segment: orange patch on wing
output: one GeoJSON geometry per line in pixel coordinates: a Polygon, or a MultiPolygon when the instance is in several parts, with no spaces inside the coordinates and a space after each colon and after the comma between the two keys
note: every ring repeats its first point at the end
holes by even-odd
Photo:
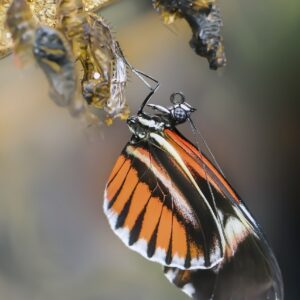
{"type": "Polygon", "coordinates": [[[138,148],[135,150],[137,154],[142,155],[140,156],[144,157],[145,163],[145,165],[149,168],[153,167],[151,166],[159,167],[156,162],[153,158],[150,152],[146,150],[141,148],[138,148]]]}
{"type": "Polygon", "coordinates": [[[139,183],[134,193],[130,207],[127,217],[126,216],[125,226],[131,230],[135,224],[135,222],[147,203],[149,199],[151,194],[150,193],[149,187],[144,183],[139,183]]]}
{"type": "Polygon", "coordinates": [[[131,169],[128,174],[121,191],[112,207],[112,209],[116,212],[120,214],[124,206],[129,199],[135,187],[138,182],[137,171],[133,169],[131,169]]]}
{"type": "Polygon", "coordinates": [[[191,259],[195,258],[198,259],[199,257],[203,257],[204,256],[203,249],[201,248],[196,244],[192,242],[191,241],[190,248],[191,259]]]}
{"type": "Polygon", "coordinates": [[[179,222],[175,217],[173,223],[172,242],[172,256],[174,256],[176,255],[181,258],[185,258],[187,254],[187,240],[186,231],[183,225],[179,223],[179,222]]]}
{"type": "Polygon", "coordinates": [[[191,271],[185,270],[186,271],[181,271],[180,274],[181,281],[186,282],[188,283],[191,279],[191,271]]]}
{"type": "Polygon", "coordinates": [[[162,203],[159,198],[155,197],[152,197],[149,202],[146,210],[140,235],[140,238],[144,239],[148,242],[150,240],[159,220],[159,218],[161,214],[162,207],[162,203]]]}
{"type": "Polygon", "coordinates": [[[156,247],[164,249],[167,252],[171,235],[172,225],[172,213],[170,209],[169,209],[165,206],[163,209],[161,218],[158,230],[156,247]]]}
{"type": "Polygon", "coordinates": [[[108,181],[109,183],[120,169],[125,160],[125,159],[124,155],[120,155],[117,160],[113,168],[109,177],[108,181]]]}
{"type": "Polygon", "coordinates": [[[195,243],[191,242],[190,247],[190,249],[191,259],[196,258],[200,257],[199,256],[199,249],[195,243]]]}
{"type": "MultiPolygon", "coordinates": [[[[195,161],[193,157],[186,154],[186,152],[182,149],[178,147],[177,146],[177,150],[183,159],[188,168],[193,170],[201,177],[206,180],[206,178],[215,189],[220,193],[224,195],[224,192],[217,183],[218,182],[214,181],[212,177],[207,173],[207,176],[205,173],[203,166],[202,166],[196,161],[195,161]]],[[[172,145],[176,147],[176,145],[175,143],[171,143],[174,144],[172,145]]]]}
{"type": "Polygon", "coordinates": [[[127,160],[122,167],[118,172],[111,182],[110,182],[106,188],[107,195],[108,199],[108,201],[111,201],[114,196],[121,186],[127,173],[131,166],[131,164],[130,160],[127,160]]]}
{"type": "MultiPolygon", "coordinates": [[[[220,182],[227,191],[233,198],[237,203],[241,203],[237,195],[236,194],[222,175],[209,160],[190,143],[171,130],[167,129],[166,128],[165,132],[171,139],[172,140],[183,148],[188,154],[192,152],[197,158],[201,160],[214,175],[218,178],[220,182]]],[[[211,183],[215,185],[219,185],[218,183],[214,183],[211,178],[211,183]]],[[[221,187],[217,188],[220,189],[221,187]]]]}

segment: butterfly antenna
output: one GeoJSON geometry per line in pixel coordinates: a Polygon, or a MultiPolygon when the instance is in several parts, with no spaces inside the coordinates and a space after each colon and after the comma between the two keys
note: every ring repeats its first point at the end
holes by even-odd
{"type": "MultiPolygon", "coordinates": [[[[202,134],[196,127],[194,124],[194,123],[190,117],[189,116],[188,120],[192,129],[192,131],[195,137],[198,135],[200,136],[205,146],[209,152],[216,166],[219,171],[224,177],[225,178],[224,174],[207,143],[202,134]]],[[[217,207],[213,190],[208,178],[207,167],[203,160],[202,162],[202,165],[204,170],[206,182],[207,182],[208,187],[211,197],[212,202],[214,207],[215,212],[217,212],[217,207]]],[[[202,154],[200,148],[199,142],[197,138],[195,138],[196,142],[196,145],[199,151],[201,156],[202,156],[202,154]]],[[[219,214],[217,214],[217,218],[221,224],[221,220],[219,214]]],[[[212,299],[214,298],[209,298],[212,299]]]]}
{"type": "Polygon", "coordinates": [[[149,100],[157,90],[159,87],[159,82],[155,79],[149,75],[144,73],[141,71],[136,69],[130,65],[129,66],[130,68],[133,73],[147,86],[150,91],[149,93],[143,102],[138,111],[138,114],[142,113],[144,108],[148,102],[149,100]],[[150,84],[149,83],[146,79],[148,79],[154,82],[154,87],[150,84]]]}
{"type": "Polygon", "coordinates": [[[147,96],[140,107],[138,111],[138,114],[142,113],[144,108],[150,99],[157,90],[159,87],[159,82],[155,79],[148,75],[138,70],[134,69],[133,68],[133,73],[137,75],[146,85],[150,90],[149,94],[147,96]],[[148,80],[149,79],[155,83],[154,87],[149,84],[144,78],[145,76],[148,80]]]}
{"type": "MultiPolygon", "coordinates": [[[[208,151],[210,155],[213,160],[214,163],[218,170],[223,176],[225,178],[226,178],[223,171],[215,157],[215,156],[209,146],[207,142],[201,132],[195,125],[192,119],[190,118],[188,118],[188,120],[192,129],[194,136],[195,136],[199,135],[203,143],[208,151]]],[[[198,150],[200,151],[200,147],[197,139],[196,137],[196,142],[198,150]]]]}
{"type": "Polygon", "coordinates": [[[159,81],[149,75],[137,69],[130,64],[127,60],[118,42],[116,42],[116,46],[118,49],[119,53],[122,57],[125,63],[132,72],[145,84],[150,91],[146,98],[145,99],[142,103],[142,104],[138,111],[138,114],[141,113],[148,102],[149,100],[157,90],[159,87],[159,81]],[[147,80],[147,79],[153,82],[154,84],[154,86],[151,85],[147,80]]]}

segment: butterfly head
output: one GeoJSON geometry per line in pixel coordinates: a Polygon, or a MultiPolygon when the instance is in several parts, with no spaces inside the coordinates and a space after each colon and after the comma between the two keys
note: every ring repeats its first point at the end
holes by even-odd
{"type": "Polygon", "coordinates": [[[159,116],[165,116],[163,117],[167,119],[170,126],[173,126],[181,124],[185,122],[189,119],[192,112],[196,111],[196,109],[194,108],[189,104],[185,101],[185,97],[181,92],[177,92],[172,94],[171,93],[170,100],[172,104],[173,105],[167,108],[166,108],[162,106],[153,104],[148,104],[147,106],[152,108],[152,109],[160,112],[159,116]]]}
{"type": "Polygon", "coordinates": [[[173,105],[167,108],[159,105],[152,104],[148,104],[146,106],[157,112],[154,114],[149,114],[141,111],[136,115],[130,117],[127,121],[130,130],[134,136],[134,141],[139,140],[148,139],[150,132],[162,132],[166,128],[171,128],[179,124],[183,123],[190,118],[191,113],[196,110],[185,101],[185,96],[181,93],[173,93],[170,98],[171,102],[173,105]]]}
{"type": "Polygon", "coordinates": [[[192,112],[196,111],[196,109],[194,108],[189,104],[185,101],[185,97],[181,92],[178,92],[171,94],[170,100],[173,105],[167,109],[170,111],[170,115],[172,120],[176,125],[179,124],[184,123],[190,116],[192,112]]]}

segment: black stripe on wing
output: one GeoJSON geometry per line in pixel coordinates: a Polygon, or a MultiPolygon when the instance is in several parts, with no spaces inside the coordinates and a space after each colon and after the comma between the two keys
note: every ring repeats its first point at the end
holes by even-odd
{"type": "MultiPolygon", "coordinates": [[[[219,258],[223,256],[222,242],[222,238],[216,224],[216,222],[208,208],[199,192],[191,182],[184,174],[172,157],[171,154],[165,151],[153,144],[151,148],[151,152],[159,164],[163,166],[167,174],[169,174],[171,180],[187,199],[188,202],[197,217],[197,221],[200,227],[201,231],[196,232],[191,228],[186,228],[191,235],[193,242],[203,247],[205,264],[203,266],[208,267],[214,263],[211,259],[212,251],[217,247],[220,251],[219,258]]],[[[179,216],[183,213],[179,210],[174,209],[174,215],[179,216]]],[[[188,260],[185,265],[189,265],[188,260]]],[[[209,195],[208,193],[203,195],[209,195]]]]}
{"type": "Polygon", "coordinates": [[[107,208],[105,212],[113,229],[123,241],[127,245],[144,256],[166,265],[183,268],[193,268],[197,267],[204,268],[211,266],[221,259],[220,255],[222,251],[218,250],[217,255],[212,256],[212,251],[219,247],[220,239],[216,225],[206,205],[202,203],[201,195],[190,180],[174,162],[170,154],[164,151],[147,141],[142,141],[134,145],[130,143],[126,146],[121,155],[125,158],[116,171],[107,186],[109,198],[107,208]],[[133,198],[137,197],[136,190],[141,183],[147,186],[151,194],[149,198],[135,219],[130,218],[132,226],[128,234],[119,230],[126,229],[127,219],[134,203],[133,198]],[[156,211],[156,216],[153,230],[147,242],[145,251],[139,246],[142,237],[143,225],[150,220],[145,220],[148,207],[154,201],[161,201],[160,212],[156,211]],[[123,193],[126,184],[127,189],[130,181],[126,179],[133,170],[139,180],[134,182],[134,186],[130,188],[130,192],[123,193]],[[159,247],[161,243],[162,232],[171,232],[170,236],[166,236],[163,248],[159,247]],[[166,214],[170,217],[169,221],[161,217],[164,209],[166,214]],[[183,249],[177,247],[179,240],[186,244],[183,249]],[[164,255],[157,253],[158,248],[166,251],[164,255]],[[180,231],[174,230],[173,220],[180,231]],[[117,174],[122,171],[123,175],[117,178],[117,174]],[[115,202],[119,212],[114,211],[115,202]],[[164,231],[158,228],[167,228],[171,227],[164,231]],[[196,214],[194,210],[202,211],[196,214]],[[127,200],[123,198],[126,193],[127,200]],[[116,181],[120,183],[116,187],[116,181]],[[180,207],[185,207],[183,211],[180,207]],[[159,236],[160,240],[158,245],[159,236]]]}
{"type": "Polygon", "coordinates": [[[139,215],[136,221],[134,226],[130,232],[129,241],[129,246],[131,246],[138,241],[142,227],[144,218],[148,204],[152,196],[153,195],[151,195],[148,200],[142,211],[139,215]]]}
{"type": "MultiPolygon", "coordinates": [[[[122,190],[123,187],[125,183],[129,173],[131,169],[131,167],[129,167],[124,178],[123,179],[123,180],[117,191],[111,200],[108,204],[108,209],[111,209],[114,204],[118,198],[119,195],[122,190]]],[[[116,174],[110,182],[109,181],[108,187],[112,181],[113,183],[113,179],[116,177],[116,174]]],[[[122,167],[124,164],[123,162],[122,167]]]]}
{"type": "MultiPolygon", "coordinates": [[[[173,212],[174,216],[180,221],[180,223],[184,224],[191,237],[194,242],[200,245],[204,244],[202,229],[201,225],[199,223],[199,228],[195,228],[191,223],[188,223],[181,211],[174,209],[173,199],[172,192],[164,184],[161,180],[154,175],[150,168],[148,173],[146,177],[141,178],[141,174],[143,174],[145,166],[141,161],[127,154],[127,158],[132,160],[132,167],[137,170],[140,178],[140,182],[147,184],[152,192],[152,197],[156,197],[160,198],[163,203],[163,205],[173,212]]],[[[177,185],[177,181],[175,181],[171,174],[167,171],[165,164],[169,165],[170,163],[167,154],[159,149],[164,157],[164,161],[159,159],[155,151],[156,147],[150,145],[146,142],[144,143],[139,143],[139,147],[147,151],[151,150],[151,154],[155,159],[157,164],[163,167],[166,171],[174,185],[177,185]]],[[[195,197],[200,197],[197,193],[191,194],[190,190],[192,186],[179,174],[177,179],[182,182],[186,189],[183,194],[186,192],[195,197]]],[[[167,254],[167,264],[171,263],[168,258],[168,256],[171,260],[172,240],[171,238],[169,248],[167,254]]],[[[140,215],[141,219],[145,212],[146,206],[143,211],[140,215]]],[[[175,174],[175,171],[172,172],[175,174]]]]}

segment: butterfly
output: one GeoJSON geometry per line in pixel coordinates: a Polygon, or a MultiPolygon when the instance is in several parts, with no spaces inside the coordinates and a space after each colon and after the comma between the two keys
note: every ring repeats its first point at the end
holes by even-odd
{"type": "Polygon", "coordinates": [[[195,109],[188,104],[182,94],[176,93],[171,96],[172,105],[168,108],[153,104],[146,104],[158,86],[147,97],[136,115],[130,117],[127,123],[133,135],[117,160],[108,180],[104,194],[104,211],[111,227],[124,244],[147,259],[161,264],[164,268],[164,273],[168,280],[192,298],[201,300],[210,299],[224,300],[283,299],[283,284],[280,270],[275,257],[260,228],[238,195],[225,178],[215,159],[213,163],[193,144],[179,132],[176,126],[189,121],[195,130],[191,117],[195,109]],[[145,111],[145,107],[152,109],[151,113],[145,111]]]}

